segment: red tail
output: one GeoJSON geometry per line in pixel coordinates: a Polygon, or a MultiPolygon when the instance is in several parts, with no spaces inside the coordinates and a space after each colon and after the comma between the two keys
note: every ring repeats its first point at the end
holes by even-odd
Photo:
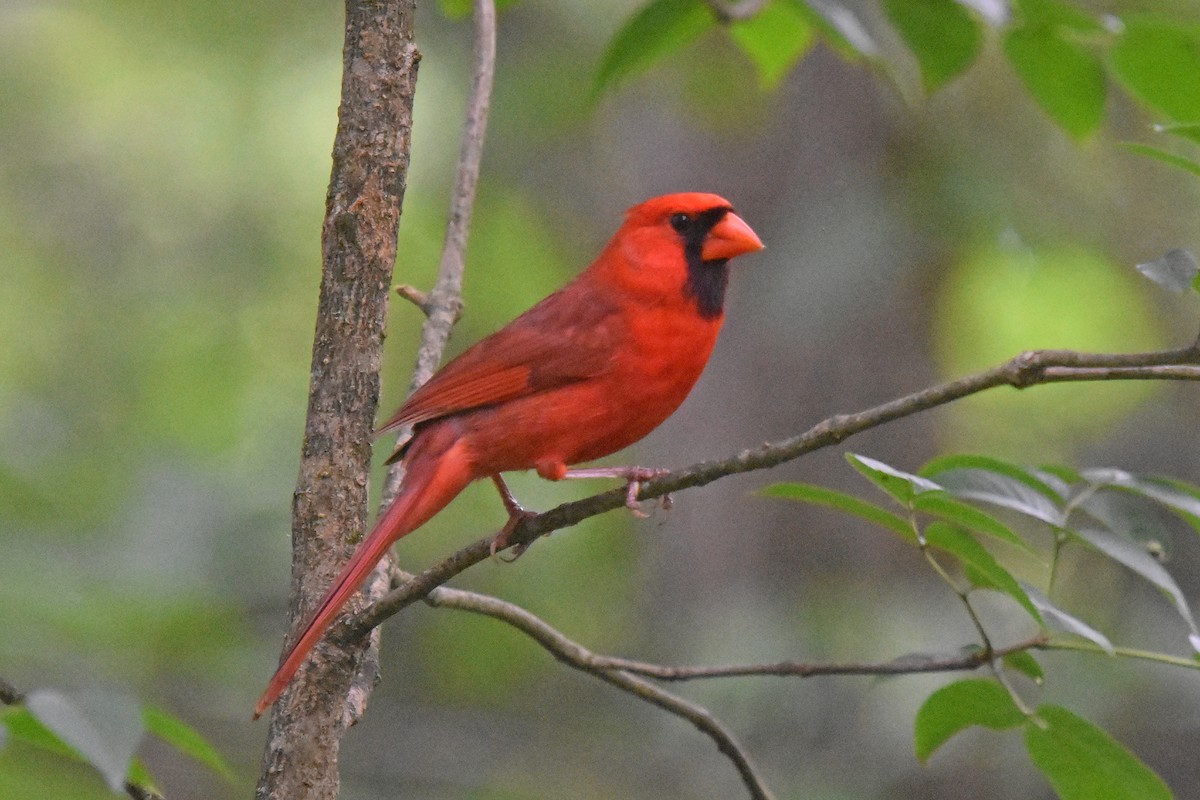
{"type": "Polygon", "coordinates": [[[399,495],[380,517],[369,535],[360,543],[347,564],[283,657],[281,663],[255,708],[253,719],[257,718],[276,701],[338,613],[394,542],[422,525],[444,507],[475,478],[459,446],[452,445],[447,449],[437,447],[439,437],[431,430],[431,436],[413,444],[406,458],[407,473],[399,495]]]}

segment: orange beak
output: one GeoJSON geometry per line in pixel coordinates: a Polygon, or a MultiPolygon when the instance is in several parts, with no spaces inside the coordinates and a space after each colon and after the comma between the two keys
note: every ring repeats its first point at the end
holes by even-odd
{"type": "Polygon", "coordinates": [[[731,211],[725,215],[719,223],[713,227],[705,241],[702,250],[703,260],[730,259],[740,255],[764,249],[764,244],[744,220],[731,211]]]}

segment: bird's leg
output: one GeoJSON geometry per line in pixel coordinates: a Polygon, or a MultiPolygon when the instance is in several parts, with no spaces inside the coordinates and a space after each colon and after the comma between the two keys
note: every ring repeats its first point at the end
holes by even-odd
{"type": "Polygon", "coordinates": [[[525,510],[519,503],[500,474],[490,476],[500,495],[503,504],[510,518],[519,518],[530,513],[525,510]]]}
{"type": "MultiPolygon", "coordinates": [[[[607,467],[567,470],[560,478],[565,479],[619,478],[627,482],[626,505],[636,517],[645,518],[650,516],[641,510],[637,498],[642,482],[669,474],[669,470],[657,468],[648,468],[637,466],[630,467],[607,467]]],[[[661,497],[661,505],[665,510],[671,507],[672,501],[669,494],[661,497]]]]}
{"type": "MultiPolygon", "coordinates": [[[[494,538],[491,545],[491,555],[496,556],[499,551],[503,550],[509,546],[509,539],[516,527],[522,520],[535,516],[535,512],[528,511],[521,506],[500,474],[492,475],[492,480],[498,491],[509,518],[501,530],[494,538]]],[[[514,561],[524,553],[528,546],[518,544],[513,549],[513,554],[509,562],[514,561]]]]}

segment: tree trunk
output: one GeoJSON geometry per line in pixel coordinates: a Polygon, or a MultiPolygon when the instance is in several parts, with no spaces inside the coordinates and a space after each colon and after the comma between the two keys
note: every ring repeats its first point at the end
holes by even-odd
{"type": "MultiPolygon", "coordinates": [[[[323,267],[313,353],[308,411],[298,482],[293,503],[293,551],[290,617],[293,626],[315,606],[360,538],[367,518],[371,431],[378,400],[381,351],[399,221],[409,161],[413,101],[419,58],[413,35],[415,0],[347,0],[341,102],[322,237],[323,267]]],[[[362,714],[378,671],[376,631],[365,641],[342,646],[323,641],[273,709],[256,797],[266,799],[337,798],[339,787],[337,760],[341,735],[362,714]]],[[[381,572],[366,587],[367,596],[376,598],[387,588],[381,572]]]]}

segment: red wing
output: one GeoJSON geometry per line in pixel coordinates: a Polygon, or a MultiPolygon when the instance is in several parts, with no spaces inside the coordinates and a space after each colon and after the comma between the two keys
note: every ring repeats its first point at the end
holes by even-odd
{"type": "Polygon", "coordinates": [[[403,406],[376,431],[377,435],[404,426],[526,396],[599,375],[610,364],[625,329],[616,305],[574,283],[542,301],[501,330],[475,344],[446,365],[412,395],[403,406]]]}
{"type": "Polygon", "coordinates": [[[402,409],[378,431],[383,432],[405,423],[414,424],[455,412],[505,401],[525,394],[528,386],[530,370],[526,367],[518,365],[500,369],[448,376],[444,379],[425,384],[431,388],[428,392],[420,391],[412,396],[402,409]]]}

